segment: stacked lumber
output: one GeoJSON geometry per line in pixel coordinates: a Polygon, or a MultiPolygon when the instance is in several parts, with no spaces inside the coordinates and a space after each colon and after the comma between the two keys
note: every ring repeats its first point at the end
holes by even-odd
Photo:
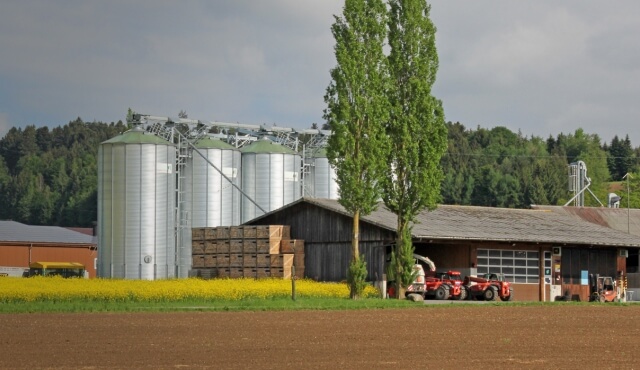
{"type": "Polygon", "coordinates": [[[292,266],[295,266],[295,273],[298,278],[304,277],[304,240],[290,239],[290,227],[285,225],[260,225],[258,226],[241,226],[198,228],[192,229],[192,271],[190,275],[205,278],[225,277],[232,278],[260,278],[273,277],[289,279],[291,275],[292,266]]]}

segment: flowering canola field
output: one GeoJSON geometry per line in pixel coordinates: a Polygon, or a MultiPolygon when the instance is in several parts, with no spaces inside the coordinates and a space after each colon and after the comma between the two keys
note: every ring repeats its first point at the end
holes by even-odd
{"type": "MultiPolygon", "coordinates": [[[[6,277],[0,279],[0,302],[70,301],[75,300],[84,300],[100,302],[171,302],[195,300],[228,300],[284,298],[291,296],[292,280],[274,279],[220,279],[204,280],[195,278],[159,280],[152,281],[142,280],[100,279],[66,279],[59,277],[46,277],[16,278],[6,277]]],[[[349,290],[346,283],[322,283],[311,280],[296,280],[296,296],[315,298],[349,298],[349,290]]],[[[379,293],[373,286],[367,286],[363,297],[378,297],[379,293]]]]}

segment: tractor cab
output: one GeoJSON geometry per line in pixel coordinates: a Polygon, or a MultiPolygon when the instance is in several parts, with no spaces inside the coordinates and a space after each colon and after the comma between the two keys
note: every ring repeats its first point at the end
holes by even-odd
{"type": "Polygon", "coordinates": [[[506,280],[504,274],[500,273],[486,273],[488,274],[483,274],[481,277],[487,280],[492,281],[496,281],[505,282],[506,280]]]}

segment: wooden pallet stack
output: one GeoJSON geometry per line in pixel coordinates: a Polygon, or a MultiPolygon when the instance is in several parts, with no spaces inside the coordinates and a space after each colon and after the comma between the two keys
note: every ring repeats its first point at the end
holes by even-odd
{"type": "Polygon", "coordinates": [[[295,266],[296,274],[298,278],[304,277],[304,241],[290,238],[290,227],[283,225],[264,225],[262,226],[241,226],[198,228],[192,229],[192,271],[190,275],[205,278],[225,277],[232,278],[264,278],[268,277],[291,278],[291,267],[295,266]]]}

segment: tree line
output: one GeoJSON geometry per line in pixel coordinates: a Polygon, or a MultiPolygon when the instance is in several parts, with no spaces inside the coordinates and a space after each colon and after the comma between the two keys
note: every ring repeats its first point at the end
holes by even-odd
{"type": "Polygon", "coordinates": [[[640,207],[640,195],[634,195],[640,176],[640,147],[633,148],[628,135],[622,140],[616,135],[610,143],[603,143],[599,135],[586,133],[581,128],[570,134],[561,133],[555,137],[550,136],[545,140],[539,137],[525,137],[520,133],[515,133],[504,127],[468,129],[462,124],[448,122],[448,150],[441,162],[445,174],[441,187],[442,204],[449,204],[520,208],[526,208],[532,205],[564,205],[574,195],[569,190],[568,164],[583,160],[587,167],[587,175],[591,180],[590,189],[596,197],[587,192],[584,197],[586,206],[600,206],[600,202],[606,206],[608,192],[613,192],[622,197],[621,206],[627,207],[627,182],[622,180],[626,174],[630,174],[630,204],[632,208],[640,207]]]}
{"type": "MultiPolygon", "coordinates": [[[[627,182],[621,178],[630,172],[630,204],[632,208],[640,208],[640,147],[633,148],[628,136],[621,140],[617,135],[610,143],[602,143],[598,136],[579,130],[571,134],[560,134],[547,140],[537,137],[524,137],[503,127],[469,129],[459,122],[448,122],[448,149],[441,161],[444,177],[441,186],[441,204],[471,205],[497,207],[526,208],[532,204],[545,205],[562,205],[572,197],[568,190],[568,164],[580,160],[585,162],[593,184],[591,189],[606,206],[607,193],[612,190],[622,197],[620,207],[627,207],[627,182]]],[[[97,153],[99,144],[127,130],[126,123],[83,122],[80,117],[63,126],[54,128],[29,126],[23,128],[12,128],[0,141],[0,219],[39,225],[90,227],[97,218],[97,153]]],[[[585,203],[590,206],[601,206],[589,195],[585,195],[585,203]]]]}
{"type": "Polygon", "coordinates": [[[99,144],[126,130],[127,126],[120,121],[116,123],[84,122],[79,117],[66,125],[50,129],[46,126],[36,128],[33,124],[23,128],[12,128],[0,141],[0,220],[12,220],[28,224],[85,227],[91,227],[97,219],[97,155],[99,144]]]}

